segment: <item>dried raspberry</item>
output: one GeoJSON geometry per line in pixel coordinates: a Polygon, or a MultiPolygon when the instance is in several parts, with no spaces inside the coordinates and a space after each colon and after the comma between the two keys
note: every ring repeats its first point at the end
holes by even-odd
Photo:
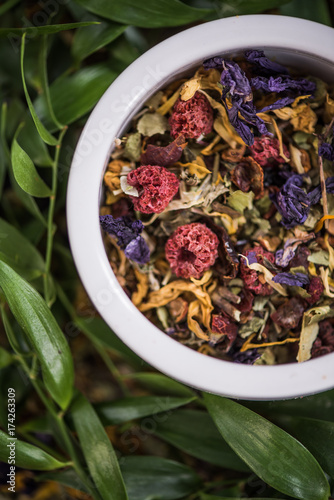
{"type": "Polygon", "coordinates": [[[228,340],[227,344],[223,352],[228,352],[230,349],[237,336],[238,330],[237,326],[226,314],[222,313],[223,314],[212,314],[212,322],[211,329],[213,333],[210,336],[210,344],[216,344],[224,340],[227,338],[228,340]]]}
{"type": "Polygon", "coordinates": [[[317,276],[313,276],[308,287],[307,292],[312,296],[308,298],[306,298],[307,302],[311,305],[314,305],[320,298],[323,292],[324,288],[323,282],[322,282],[321,278],[317,276]]]}
{"type": "Polygon", "coordinates": [[[172,270],[179,277],[188,278],[192,277],[199,279],[203,274],[207,270],[213,265],[218,255],[218,248],[219,242],[217,236],[203,224],[199,223],[191,223],[178,228],[168,240],[165,247],[165,254],[172,270]]]}
{"type": "Polygon", "coordinates": [[[142,166],[128,173],[127,178],[128,184],[136,188],[139,193],[139,197],[131,196],[135,210],[148,214],[153,213],[161,213],[167,206],[177,192],[179,187],[179,181],[175,174],[163,167],[146,165],[147,166],[142,166]]]}
{"type": "MultiPolygon", "coordinates": [[[[285,160],[280,156],[279,149],[279,140],[275,138],[271,138],[267,136],[263,136],[259,137],[254,137],[254,144],[250,148],[250,153],[254,160],[258,163],[263,167],[268,167],[273,166],[278,163],[285,163],[285,160]]],[[[288,159],[290,156],[289,151],[285,145],[283,145],[283,150],[284,154],[288,159]]]]}
{"type": "Polygon", "coordinates": [[[311,355],[312,358],[318,357],[329,353],[334,352],[334,329],[332,324],[330,320],[325,320],[319,323],[319,332],[318,336],[313,344],[311,355]]]}
{"type": "MultiPolygon", "coordinates": [[[[246,260],[242,258],[240,266],[240,272],[246,288],[253,291],[257,295],[271,295],[274,291],[272,287],[267,283],[260,283],[259,278],[257,271],[250,269],[247,265],[246,260]]],[[[272,263],[274,263],[274,254],[265,250],[260,246],[258,246],[248,250],[243,254],[249,259],[249,264],[256,262],[264,266],[264,258],[266,258],[272,263]]]]}
{"type": "Polygon", "coordinates": [[[213,110],[207,99],[203,94],[196,92],[192,98],[186,101],[179,100],[175,103],[171,117],[169,119],[170,130],[171,136],[175,138],[182,134],[186,138],[198,138],[202,135],[206,135],[211,132],[213,124],[213,110]]]}

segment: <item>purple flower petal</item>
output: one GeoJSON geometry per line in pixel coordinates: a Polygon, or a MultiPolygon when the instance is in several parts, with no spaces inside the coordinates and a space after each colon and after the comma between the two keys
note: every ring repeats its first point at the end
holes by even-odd
{"type": "MultiPolygon", "coordinates": [[[[308,193],[308,201],[310,205],[310,206],[319,203],[320,200],[322,196],[322,193],[321,186],[318,186],[308,193]]],[[[326,186],[326,191],[331,194],[333,194],[334,192],[334,176],[328,178],[325,182],[326,186]]]]}
{"type": "Polygon", "coordinates": [[[255,64],[262,69],[267,70],[266,72],[285,74],[289,71],[283,66],[279,64],[268,59],[265,55],[263,51],[259,50],[250,50],[245,52],[245,56],[248,61],[255,64]]]}
{"type": "Polygon", "coordinates": [[[266,106],[259,111],[257,112],[260,113],[277,109],[290,105],[296,99],[293,97],[285,97],[280,99],[279,99],[275,102],[274,103],[267,106],[266,106]]]}
{"type": "Polygon", "coordinates": [[[133,221],[130,217],[126,216],[115,218],[111,215],[99,216],[101,228],[113,236],[117,237],[117,244],[123,249],[134,239],[141,233],[144,227],[141,221],[137,220],[133,221]]]}
{"type": "Polygon", "coordinates": [[[276,195],[270,195],[270,198],[274,203],[277,209],[282,216],[282,224],[289,229],[299,224],[303,224],[309,215],[310,204],[307,193],[301,188],[303,181],[302,175],[295,174],[290,176],[281,189],[276,195]]]}
{"type": "Polygon", "coordinates": [[[316,84],[306,79],[293,79],[292,77],[285,75],[276,77],[272,77],[267,78],[259,76],[251,79],[251,86],[256,89],[265,91],[270,92],[280,92],[293,90],[298,93],[297,95],[313,94],[316,89],[316,84]]]}
{"type": "Polygon", "coordinates": [[[304,286],[309,284],[310,283],[310,279],[309,278],[306,274],[298,272],[294,274],[287,272],[281,272],[283,273],[279,273],[275,276],[274,276],[272,280],[276,283],[283,284],[281,285],[295,286],[304,287],[304,286]]]}
{"type": "Polygon", "coordinates": [[[129,242],[124,251],[126,257],[131,260],[140,264],[144,264],[148,262],[150,258],[150,251],[148,246],[146,242],[142,236],[137,236],[136,238],[129,242]]]}
{"type": "Polygon", "coordinates": [[[250,83],[244,72],[236,62],[232,61],[223,60],[223,70],[221,76],[221,84],[225,87],[223,91],[223,95],[225,98],[228,92],[232,96],[242,96],[244,101],[247,99],[251,98],[252,94],[250,83]]]}
{"type": "Polygon", "coordinates": [[[224,59],[225,58],[217,56],[215,57],[210,58],[206,59],[203,63],[203,66],[205,70],[212,69],[220,69],[223,67],[223,63],[224,59]]]}
{"type": "Polygon", "coordinates": [[[334,147],[330,144],[325,142],[321,144],[318,151],[318,155],[330,161],[334,161],[334,147]]]}
{"type": "Polygon", "coordinates": [[[275,256],[275,264],[283,268],[288,266],[290,262],[293,258],[297,249],[297,246],[296,248],[290,247],[286,247],[288,248],[281,249],[276,251],[275,256]]]}

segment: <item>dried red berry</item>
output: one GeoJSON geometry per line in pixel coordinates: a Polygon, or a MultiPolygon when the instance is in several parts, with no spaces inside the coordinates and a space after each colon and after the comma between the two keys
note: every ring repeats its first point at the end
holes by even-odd
{"type": "Polygon", "coordinates": [[[274,322],[280,326],[285,329],[292,329],[296,328],[299,324],[305,310],[305,301],[299,297],[294,297],[289,300],[285,301],[275,312],[271,314],[271,318],[274,322]]]}
{"type": "Polygon", "coordinates": [[[228,341],[226,346],[223,352],[228,352],[230,349],[237,336],[238,328],[236,324],[226,315],[224,313],[220,314],[212,314],[212,323],[211,328],[212,332],[210,336],[210,343],[215,344],[222,341],[227,337],[228,341]]]}
{"type": "Polygon", "coordinates": [[[238,163],[233,170],[231,174],[231,178],[232,182],[238,186],[240,190],[244,192],[253,191],[255,195],[255,199],[262,198],[264,191],[264,184],[263,186],[264,179],[263,170],[259,164],[251,157],[244,157],[238,163]]]}
{"type": "Polygon", "coordinates": [[[207,270],[213,265],[218,255],[218,248],[219,242],[217,236],[203,224],[199,223],[192,223],[182,226],[180,226],[167,241],[165,248],[166,257],[173,272],[179,277],[188,278],[192,277],[199,279],[203,274],[207,270]]]}
{"type": "Polygon", "coordinates": [[[325,320],[319,323],[319,333],[317,338],[316,338],[312,348],[311,355],[312,358],[318,357],[329,353],[334,352],[334,329],[331,320],[325,320]]]}
{"type": "Polygon", "coordinates": [[[142,166],[128,173],[127,178],[128,184],[138,189],[139,197],[131,196],[135,210],[148,214],[153,213],[161,213],[167,206],[177,192],[179,187],[179,181],[175,174],[163,167],[147,165],[146,166],[142,166]]]}
{"type": "Polygon", "coordinates": [[[308,298],[306,298],[307,302],[311,305],[314,305],[320,298],[323,292],[324,288],[323,282],[322,282],[321,278],[317,276],[313,276],[308,287],[307,292],[312,296],[308,298]]]}
{"type": "MultiPolygon", "coordinates": [[[[250,148],[250,153],[254,160],[258,163],[263,167],[268,167],[276,165],[278,163],[285,163],[285,160],[280,156],[279,147],[279,140],[275,138],[271,138],[267,136],[262,136],[260,137],[255,137],[253,145],[250,148]]],[[[284,155],[288,158],[290,157],[289,151],[285,145],[283,145],[283,151],[284,155]]]]}
{"type": "MultiPolygon", "coordinates": [[[[245,259],[241,259],[240,268],[240,273],[243,280],[246,288],[253,291],[257,295],[271,295],[274,291],[272,287],[267,283],[263,283],[259,280],[259,276],[257,271],[250,269],[247,265],[245,259]]],[[[249,260],[249,264],[256,262],[264,266],[264,258],[268,259],[272,263],[274,263],[275,258],[273,253],[264,250],[261,246],[258,246],[248,250],[244,254],[249,260]]]]}
{"type": "Polygon", "coordinates": [[[208,100],[203,94],[196,92],[192,98],[186,101],[179,100],[175,103],[171,117],[169,119],[170,130],[171,136],[175,138],[182,134],[186,138],[198,138],[202,135],[206,135],[211,132],[213,124],[213,110],[208,100]]]}

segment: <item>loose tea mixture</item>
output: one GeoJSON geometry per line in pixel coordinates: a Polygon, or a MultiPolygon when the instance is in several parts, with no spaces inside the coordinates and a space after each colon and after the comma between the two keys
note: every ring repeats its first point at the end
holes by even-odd
{"type": "Polygon", "coordinates": [[[334,109],[334,87],[316,78],[294,75],[286,68],[268,59],[262,51],[252,50],[233,60],[216,57],[206,60],[192,77],[176,81],[150,98],[133,120],[129,131],[118,139],[105,175],[105,205],[101,210],[100,222],[105,234],[105,243],[111,266],[119,282],[137,308],[169,336],[199,352],[222,359],[246,364],[275,364],[308,360],[334,351],[334,165],[333,125],[334,109]]]}

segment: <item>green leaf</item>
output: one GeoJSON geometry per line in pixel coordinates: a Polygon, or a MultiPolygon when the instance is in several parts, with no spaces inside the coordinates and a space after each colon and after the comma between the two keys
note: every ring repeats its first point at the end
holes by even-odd
{"type": "MultiPolygon", "coordinates": [[[[68,125],[76,120],[90,111],[112,82],[118,75],[118,73],[110,69],[109,65],[103,64],[88,66],[81,69],[74,74],[57,80],[50,85],[50,96],[53,106],[54,112],[60,122],[68,125]]],[[[51,131],[55,131],[56,129],[49,112],[44,96],[39,96],[34,103],[36,111],[45,124],[51,131]]]]}
{"type": "Polygon", "coordinates": [[[311,452],[318,461],[322,468],[334,479],[334,422],[329,422],[322,420],[309,418],[287,417],[276,418],[275,421],[288,432],[292,434],[297,439],[311,452]]]}
{"type": "Polygon", "coordinates": [[[50,133],[45,127],[37,115],[29,95],[25,80],[24,71],[24,63],[25,41],[25,32],[22,37],[21,50],[21,74],[24,91],[26,99],[28,104],[29,110],[39,134],[43,141],[48,144],[54,146],[58,144],[58,140],[50,134],[50,133]]]}
{"type": "Polygon", "coordinates": [[[17,272],[26,279],[31,279],[43,273],[45,268],[44,260],[38,250],[31,244],[29,240],[25,238],[19,230],[4,220],[0,218],[0,251],[1,259],[14,269],[17,272]]]}
{"type": "Polygon", "coordinates": [[[14,360],[13,355],[6,350],[4,348],[0,347],[0,369],[2,369],[10,365],[13,361],[14,360]]]}
{"type": "Polygon", "coordinates": [[[104,500],[126,500],[127,496],[123,480],[115,452],[109,439],[95,411],[88,401],[81,395],[81,394],[79,394],[71,408],[71,414],[74,424],[90,474],[95,483],[98,490],[104,500]]]}
{"type": "Polygon", "coordinates": [[[197,458],[221,467],[233,470],[244,471],[250,471],[247,466],[234,452],[221,436],[212,421],[208,413],[196,410],[178,410],[169,415],[163,420],[159,419],[154,433],[159,437],[176,447],[197,458]]]}
{"type": "Polygon", "coordinates": [[[156,414],[165,413],[167,418],[169,418],[170,409],[171,410],[187,404],[196,399],[196,397],[181,398],[175,397],[141,396],[143,397],[130,397],[121,399],[121,400],[109,402],[103,402],[95,405],[95,409],[105,426],[106,425],[115,425],[130,421],[131,420],[148,416],[155,416],[156,414]]]}
{"type": "Polygon", "coordinates": [[[17,321],[24,331],[40,362],[45,386],[52,396],[62,409],[66,408],[71,400],[73,388],[73,363],[71,354],[66,340],[50,310],[42,298],[31,285],[22,278],[11,268],[7,264],[0,260],[0,285],[10,308],[17,321]]]}
{"type": "Polygon", "coordinates": [[[284,431],[267,420],[241,405],[231,400],[203,393],[204,401],[210,414],[224,439],[258,476],[270,486],[287,495],[304,500],[327,500],[330,492],[327,480],[317,461],[305,447],[284,431]]]}
{"type": "Polygon", "coordinates": [[[77,61],[81,61],[91,54],[99,50],[107,45],[120,36],[128,26],[116,23],[103,21],[97,26],[92,26],[85,28],[80,28],[75,34],[71,49],[73,58],[77,61]]]}
{"type": "Polygon", "coordinates": [[[63,467],[69,464],[65,462],[61,462],[39,448],[23,441],[17,439],[15,440],[0,430],[0,461],[20,467],[29,470],[51,470],[63,467]],[[10,462],[10,450],[14,458],[14,462],[10,462]],[[10,443],[15,443],[9,447],[10,443]]]}
{"type": "Polygon", "coordinates": [[[321,23],[332,27],[331,14],[330,16],[329,3],[325,0],[317,0],[316,7],[313,0],[304,0],[301,2],[298,0],[290,0],[287,5],[282,6],[280,9],[281,14],[286,16],[297,17],[321,23]]]}
{"type": "Polygon", "coordinates": [[[142,372],[138,373],[132,373],[124,376],[124,379],[129,379],[140,382],[143,386],[154,391],[155,393],[187,397],[190,397],[194,395],[194,393],[191,389],[184,385],[166,376],[159,373],[149,372],[142,372]]]}
{"type": "Polygon", "coordinates": [[[75,0],[75,2],[91,12],[105,18],[122,23],[147,28],[155,28],[173,26],[178,26],[190,23],[203,18],[212,12],[211,10],[194,8],[187,5],[178,0],[147,0],[144,2],[138,2],[135,0],[114,0],[111,2],[107,0],[75,0]]]}
{"type": "Polygon", "coordinates": [[[32,161],[26,152],[20,146],[15,138],[14,139],[12,144],[11,155],[12,165],[14,176],[19,186],[28,194],[35,197],[47,197],[51,196],[52,192],[51,190],[41,178],[38,173],[32,161]]]}
{"type": "Polygon", "coordinates": [[[20,132],[19,142],[21,146],[35,164],[40,167],[50,167],[53,165],[53,161],[49,154],[47,147],[45,143],[41,138],[36,128],[34,123],[28,110],[27,111],[26,115],[22,117],[24,122],[24,126],[20,132]]]}
{"type": "Polygon", "coordinates": [[[91,25],[94,24],[100,24],[97,22],[80,22],[78,23],[57,24],[53,25],[38,26],[19,28],[0,28],[0,36],[4,37],[10,35],[17,35],[22,36],[25,34],[29,35],[30,37],[33,36],[45,34],[52,34],[67,30],[69,30],[91,25]]]}
{"type": "Polygon", "coordinates": [[[189,467],[183,464],[170,460],[156,456],[128,456],[122,458],[120,462],[123,475],[129,497],[129,500],[146,500],[150,499],[169,500],[174,500],[182,498],[197,490],[200,486],[200,480],[196,473],[189,467]]]}
{"type": "Polygon", "coordinates": [[[236,15],[242,15],[262,13],[267,10],[274,9],[292,0],[219,0],[215,3],[216,11],[216,17],[228,17],[236,15]]]}
{"type": "Polygon", "coordinates": [[[285,415],[305,417],[333,421],[334,409],[334,389],[319,394],[283,401],[261,402],[243,402],[244,405],[256,412],[269,416],[285,415]]]}

